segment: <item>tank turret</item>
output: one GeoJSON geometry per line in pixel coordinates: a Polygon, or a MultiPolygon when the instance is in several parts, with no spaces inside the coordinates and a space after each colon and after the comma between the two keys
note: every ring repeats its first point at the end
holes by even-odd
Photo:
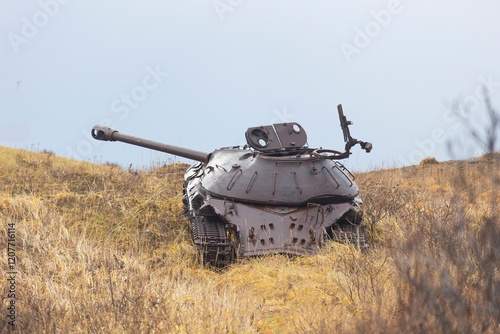
{"type": "Polygon", "coordinates": [[[193,240],[205,263],[223,267],[237,258],[275,253],[302,255],[316,253],[328,239],[340,242],[352,242],[361,248],[368,246],[360,205],[359,190],[354,181],[354,176],[338,161],[349,157],[351,148],[358,143],[368,153],[372,148],[371,143],[360,141],[351,137],[348,126],[353,123],[346,119],[340,104],[338,110],[341,126],[346,144],[343,152],[334,150],[308,148],[306,133],[300,124],[291,122],[249,128],[245,134],[248,145],[225,147],[209,153],[156,142],[123,134],[104,126],[95,126],[92,130],[92,136],[97,140],[120,141],[173,154],[197,161],[185,172],[184,193],[183,200],[192,229],[193,240]]]}

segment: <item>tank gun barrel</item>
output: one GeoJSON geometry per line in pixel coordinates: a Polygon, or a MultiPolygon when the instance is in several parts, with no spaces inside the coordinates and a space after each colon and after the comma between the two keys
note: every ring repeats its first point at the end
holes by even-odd
{"type": "Polygon", "coordinates": [[[120,133],[117,131],[105,126],[97,125],[92,128],[91,134],[94,139],[105,141],[118,141],[155,150],[183,157],[185,158],[203,162],[208,162],[210,153],[205,152],[162,143],[137,137],[120,133]]]}

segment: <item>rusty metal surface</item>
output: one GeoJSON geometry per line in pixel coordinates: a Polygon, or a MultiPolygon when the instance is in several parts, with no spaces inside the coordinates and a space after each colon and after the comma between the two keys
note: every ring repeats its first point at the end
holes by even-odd
{"type": "Polygon", "coordinates": [[[268,125],[270,126],[263,126],[250,128],[246,131],[245,135],[248,145],[257,150],[262,151],[274,150],[281,149],[282,147],[273,127],[274,126],[268,125]]]}
{"type": "Polygon", "coordinates": [[[208,153],[191,149],[162,143],[137,137],[119,133],[119,132],[108,127],[97,125],[92,128],[91,134],[94,139],[105,141],[119,141],[159,151],[176,155],[197,161],[208,162],[210,153],[208,153]]]}
{"type": "Polygon", "coordinates": [[[293,122],[288,123],[279,123],[271,125],[255,127],[251,127],[246,131],[245,135],[248,145],[254,149],[263,152],[268,152],[282,149],[289,150],[289,149],[302,148],[307,142],[307,137],[306,133],[300,124],[293,122]]]}
{"type": "Polygon", "coordinates": [[[326,229],[330,227],[348,211],[352,209],[352,204],[344,203],[323,205],[311,203],[303,207],[275,206],[258,206],[214,198],[208,198],[206,204],[213,207],[216,214],[227,222],[237,227],[237,239],[233,243],[238,256],[250,256],[274,253],[284,253],[297,255],[312,254],[318,251],[326,237],[326,229]]]}
{"type": "Polygon", "coordinates": [[[353,124],[352,122],[347,120],[346,116],[344,115],[342,106],[340,103],[337,107],[342,131],[343,131],[345,146],[345,151],[350,155],[350,150],[355,144],[360,144],[361,148],[365,150],[368,154],[372,148],[372,144],[368,142],[364,142],[351,137],[349,126],[353,124]]]}
{"type": "Polygon", "coordinates": [[[279,139],[284,149],[302,148],[307,142],[307,136],[305,131],[300,124],[296,123],[280,123],[273,125],[275,129],[279,139]]]}
{"type": "Polygon", "coordinates": [[[340,166],[331,160],[314,157],[309,154],[296,155],[285,157],[276,157],[260,155],[252,155],[250,150],[238,149],[221,149],[213,152],[211,159],[205,168],[205,175],[201,183],[205,191],[215,196],[223,198],[232,198],[237,201],[266,204],[293,205],[306,205],[311,202],[337,202],[349,200],[357,196],[359,192],[358,188],[340,166]]]}
{"type": "Polygon", "coordinates": [[[275,253],[282,253],[298,255],[313,254],[328,240],[356,243],[361,249],[367,244],[358,195],[359,191],[352,174],[337,160],[349,157],[351,148],[358,143],[367,153],[372,149],[372,144],[352,138],[349,129],[352,122],[347,121],[340,104],[338,110],[345,143],[345,152],[335,150],[307,148],[307,134],[298,123],[283,123],[249,128],[245,134],[249,146],[222,148],[209,153],[156,142],[122,134],[107,127],[95,126],[92,130],[92,135],[95,139],[109,141],[120,141],[177,155],[198,161],[185,171],[183,200],[186,215],[191,223],[194,244],[204,262],[220,267],[230,264],[235,258],[275,253]]]}

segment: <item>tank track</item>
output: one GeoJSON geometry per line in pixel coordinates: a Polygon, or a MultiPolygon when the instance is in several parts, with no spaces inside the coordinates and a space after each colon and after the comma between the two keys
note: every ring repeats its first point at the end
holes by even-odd
{"type": "Polygon", "coordinates": [[[201,256],[203,263],[211,266],[220,267],[224,267],[230,264],[234,258],[234,252],[229,242],[226,229],[225,224],[216,217],[206,216],[195,216],[189,220],[191,220],[194,242],[198,252],[201,256]]]}
{"type": "Polygon", "coordinates": [[[200,256],[200,260],[206,265],[222,268],[230,264],[236,258],[235,253],[229,242],[228,233],[224,224],[218,217],[209,215],[200,216],[192,216],[189,206],[189,202],[186,187],[189,181],[185,181],[183,187],[183,194],[184,214],[189,221],[191,225],[192,240],[194,241],[197,252],[200,256]]]}
{"type": "Polygon", "coordinates": [[[364,226],[348,224],[344,224],[342,225],[335,225],[331,230],[331,234],[332,240],[338,242],[346,244],[353,244],[359,249],[369,248],[369,242],[365,227],[364,226]]]}

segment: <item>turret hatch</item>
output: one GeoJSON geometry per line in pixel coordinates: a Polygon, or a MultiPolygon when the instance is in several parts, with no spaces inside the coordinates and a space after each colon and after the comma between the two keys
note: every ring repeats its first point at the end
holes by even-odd
{"type": "Polygon", "coordinates": [[[248,144],[257,151],[266,152],[283,149],[288,150],[303,147],[307,142],[307,136],[305,131],[300,124],[293,122],[288,123],[280,123],[271,125],[248,128],[245,134],[248,144]]]}

